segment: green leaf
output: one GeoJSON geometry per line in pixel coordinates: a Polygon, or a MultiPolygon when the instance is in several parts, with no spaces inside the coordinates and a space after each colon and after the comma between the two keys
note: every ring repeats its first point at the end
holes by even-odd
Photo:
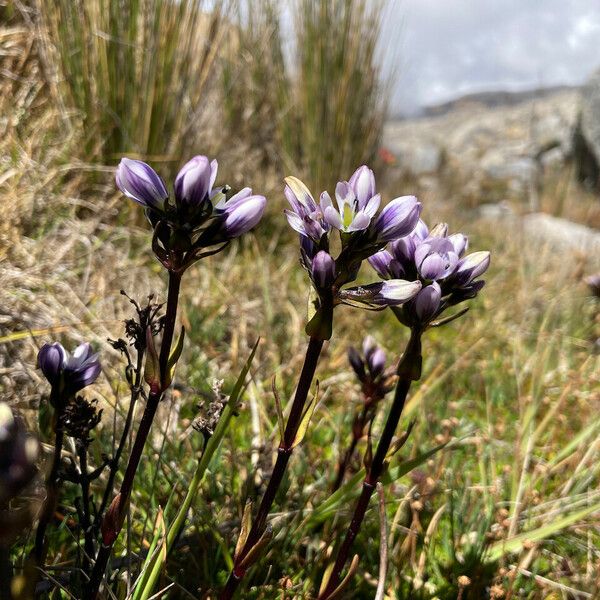
{"type": "Polygon", "coordinates": [[[177,363],[181,355],[183,348],[185,336],[185,329],[182,325],[180,334],[175,344],[171,350],[171,353],[167,362],[167,372],[165,375],[164,388],[168,387],[172,381],[177,363]]]}
{"type": "MultiPolygon", "coordinates": [[[[256,353],[260,338],[256,342],[236,381],[228,401],[224,408],[213,434],[208,440],[198,464],[193,478],[182,503],[173,522],[168,529],[166,541],[166,551],[168,555],[181,529],[184,525],[187,514],[192,504],[195,499],[205,473],[228,428],[230,420],[235,414],[239,398],[244,387],[245,381],[256,353]]],[[[147,581],[140,586],[140,593],[134,596],[134,600],[148,600],[152,593],[158,581],[161,563],[156,556],[147,558],[144,568],[148,570],[147,581]]]]}
{"type": "Polygon", "coordinates": [[[497,560],[506,554],[521,552],[525,541],[537,542],[547,538],[576,523],[591,514],[600,511],[600,501],[598,503],[557,519],[552,522],[542,526],[519,534],[507,540],[503,540],[496,542],[489,547],[485,558],[486,562],[492,562],[497,560]]]}
{"type": "Polygon", "coordinates": [[[306,409],[303,415],[297,431],[291,446],[292,450],[301,443],[305,436],[318,401],[319,393],[319,384],[317,380],[315,393],[312,399],[306,409]]]}

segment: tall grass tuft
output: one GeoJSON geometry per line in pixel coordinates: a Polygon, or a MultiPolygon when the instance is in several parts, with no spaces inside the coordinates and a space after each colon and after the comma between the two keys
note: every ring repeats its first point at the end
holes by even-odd
{"type": "Polygon", "coordinates": [[[380,71],[376,54],[385,4],[384,0],[298,0],[295,17],[295,60],[290,78],[292,103],[286,119],[282,123],[282,145],[287,163],[310,173],[318,190],[335,184],[335,174],[350,172],[362,163],[370,161],[374,157],[382,130],[386,110],[385,91],[380,79],[380,71]]]}
{"type": "Polygon", "coordinates": [[[386,0],[295,0],[284,7],[274,0],[245,1],[239,13],[238,31],[227,67],[224,71],[225,94],[224,105],[228,129],[241,139],[250,140],[253,148],[261,148],[264,158],[288,172],[302,173],[310,188],[323,189],[336,183],[336,173],[351,172],[362,163],[372,161],[378,147],[386,112],[386,85],[382,81],[377,56],[377,48],[386,0]]]}
{"type": "Polygon", "coordinates": [[[206,109],[208,85],[226,26],[226,0],[134,0],[118,3],[113,0],[38,0],[41,18],[47,32],[48,64],[56,65],[57,89],[66,106],[76,110],[76,118],[82,120],[85,134],[84,158],[111,162],[125,153],[176,165],[202,135],[198,125],[199,119],[206,109]]]}

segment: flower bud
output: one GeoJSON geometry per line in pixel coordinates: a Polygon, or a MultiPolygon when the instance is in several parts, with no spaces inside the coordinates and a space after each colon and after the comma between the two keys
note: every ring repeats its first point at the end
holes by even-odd
{"type": "Polygon", "coordinates": [[[457,264],[459,259],[453,245],[448,238],[440,237],[429,237],[417,246],[415,250],[414,257],[415,262],[420,275],[427,280],[436,280],[445,278],[453,272],[457,264]]]}
{"type": "Polygon", "coordinates": [[[317,289],[326,289],[331,287],[335,280],[335,261],[326,251],[320,250],[315,256],[312,261],[311,270],[311,275],[317,289]]]}
{"type": "Polygon", "coordinates": [[[383,243],[405,236],[412,232],[417,224],[422,207],[415,196],[403,196],[395,199],[385,206],[375,222],[374,229],[378,242],[383,243]]]}
{"type": "Polygon", "coordinates": [[[488,269],[490,262],[490,253],[487,251],[480,251],[469,254],[458,262],[454,275],[457,284],[463,286],[468,284],[481,275],[488,269]]]}
{"type": "Polygon", "coordinates": [[[414,299],[414,308],[419,321],[423,324],[428,323],[435,315],[440,306],[441,300],[441,289],[437,282],[435,282],[421,289],[421,290],[414,299]]]}
{"type": "Polygon", "coordinates": [[[144,162],[127,158],[122,158],[117,168],[116,175],[116,183],[120,190],[127,196],[145,207],[160,211],[164,210],[165,203],[168,198],[168,193],[162,180],[154,170],[144,162]]]}
{"type": "Polygon", "coordinates": [[[411,282],[399,279],[394,279],[383,282],[379,291],[377,300],[375,303],[380,305],[393,306],[402,304],[413,298],[421,290],[421,283],[418,281],[411,282]]]}
{"type": "Polygon", "coordinates": [[[245,188],[236,194],[228,201],[217,206],[225,216],[223,227],[223,231],[228,238],[236,238],[247,232],[255,226],[261,219],[266,206],[266,197],[258,195],[252,195],[252,190],[249,188],[245,188]]]}
{"type": "Polygon", "coordinates": [[[51,385],[57,385],[59,381],[67,361],[67,353],[60,343],[56,342],[52,343],[47,343],[43,345],[38,354],[38,364],[43,374],[51,385]]]}
{"type": "Polygon", "coordinates": [[[358,303],[368,305],[373,307],[384,306],[396,306],[404,303],[411,299],[418,293],[421,288],[421,283],[418,281],[411,282],[399,279],[393,279],[387,281],[379,282],[363,286],[348,288],[340,291],[339,297],[344,303],[351,304],[358,303]]]}
{"type": "Polygon", "coordinates": [[[375,341],[371,336],[367,336],[363,342],[363,350],[369,371],[372,377],[375,378],[382,373],[385,367],[386,357],[384,350],[378,346],[375,341]]]}
{"type": "Polygon", "coordinates": [[[206,156],[198,155],[189,160],[181,169],[176,177],[174,184],[175,199],[178,206],[198,207],[208,200],[217,176],[218,164],[216,160],[209,161],[206,156]]]}
{"type": "Polygon", "coordinates": [[[460,233],[455,234],[451,235],[447,239],[452,243],[455,252],[460,258],[468,247],[468,238],[464,235],[460,233]]]}
{"type": "Polygon", "coordinates": [[[390,270],[391,263],[393,259],[392,255],[386,250],[382,250],[368,258],[368,261],[378,275],[383,279],[389,279],[391,275],[390,270]]]}
{"type": "Polygon", "coordinates": [[[365,378],[365,366],[361,356],[359,352],[353,347],[349,347],[347,353],[350,364],[360,381],[363,381],[365,378]]]}

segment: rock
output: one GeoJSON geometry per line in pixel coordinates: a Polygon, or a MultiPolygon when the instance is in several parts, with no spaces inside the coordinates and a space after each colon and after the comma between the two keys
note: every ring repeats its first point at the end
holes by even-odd
{"type": "Polygon", "coordinates": [[[573,153],[573,133],[576,127],[580,101],[578,89],[563,89],[540,97],[530,98],[518,103],[489,107],[481,105],[457,106],[442,114],[385,123],[384,144],[396,157],[399,168],[416,175],[428,176],[441,168],[458,181],[469,182],[472,196],[487,195],[490,200],[504,198],[504,194],[522,199],[536,183],[544,167],[556,169],[562,167],[573,153]]]}
{"type": "Polygon", "coordinates": [[[522,221],[524,233],[529,237],[551,245],[556,248],[581,252],[597,259],[600,255],[600,232],[594,229],[567,220],[542,213],[533,213],[524,217],[522,221]]]}
{"type": "Polygon", "coordinates": [[[511,155],[506,152],[499,149],[491,149],[485,154],[481,160],[480,165],[487,176],[493,179],[509,181],[516,180],[523,185],[529,182],[534,176],[537,167],[535,161],[527,156],[511,155]]]}
{"type": "Polygon", "coordinates": [[[540,158],[540,162],[545,172],[546,171],[551,171],[555,169],[560,167],[565,162],[566,158],[564,150],[560,147],[555,147],[541,154],[540,158]]]}
{"type": "Polygon", "coordinates": [[[483,219],[496,221],[503,219],[513,218],[515,215],[509,203],[507,202],[501,202],[497,203],[486,203],[479,206],[478,211],[479,216],[483,219]]]}
{"type": "Polygon", "coordinates": [[[598,70],[591,77],[584,86],[581,95],[581,110],[579,124],[574,136],[574,155],[577,175],[579,180],[592,188],[600,189],[600,70],[598,70]]]}
{"type": "Polygon", "coordinates": [[[438,172],[442,164],[442,149],[434,142],[426,140],[417,143],[406,141],[397,141],[389,147],[390,151],[396,156],[398,162],[398,166],[404,171],[416,176],[434,173],[438,172]]]}

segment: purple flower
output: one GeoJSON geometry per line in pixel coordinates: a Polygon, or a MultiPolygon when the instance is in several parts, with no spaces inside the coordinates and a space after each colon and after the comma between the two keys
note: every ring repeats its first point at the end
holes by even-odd
{"type": "Polygon", "coordinates": [[[593,275],[587,276],[584,280],[590,289],[593,295],[600,297],[600,272],[593,275]]]}
{"type": "Polygon", "coordinates": [[[321,194],[320,204],[325,220],[330,226],[343,232],[350,233],[367,229],[372,219],[375,215],[379,207],[380,201],[380,196],[376,195],[371,198],[362,206],[356,196],[354,191],[348,182],[338,182],[335,193],[337,209],[333,206],[331,198],[326,191],[321,194]]]}
{"type": "Polygon", "coordinates": [[[372,377],[375,378],[382,373],[385,367],[386,357],[384,350],[376,344],[375,340],[371,336],[367,335],[363,341],[363,354],[364,354],[367,366],[372,377]]]}
{"type": "Polygon", "coordinates": [[[122,158],[117,168],[116,175],[116,183],[119,189],[127,196],[147,208],[162,212],[165,208],[165,204],[168,198],[168,193],[162,180],[156,172],[147,164],[141,161],[126,158],[122,158]]]}
{"type": "Polygon", "coordinates": [[[293,210],[284,211],[289,224],[292,228],[303,236],[307,236],[318,242],[323,234],[329,230],[329,224],[323,219],[323,212],[316,202],[305,184],[295,177],[287,177],[284,193],[293,210]]]}
{"type": "Polygon", "coordinates": [[[236,238],[247,232],[258,224],[263,215],[266,205],[266,197],[259,195],[253,195],[251,188],[244,188],[227,201],[223,200],[216,205],[215,209],[225,215],[225,219],[222,226],[222,229],[227,238],[236,238]]]}
{"type": "Polygon", "coordinates": [[[176,177],[174,184],[175,199],[178,206],[198,207],[209,200],[216,179],[218,168],[217,160],[210,161],[206,156],[200,155],[195,156],[184,165],[176,177]]]}
{"type": "Polygon", "coordinates": [[[414,303],[414,310],[421,323],[427,323],[434,317],[440,306],[441,302],[441,288],[437,282],[433,282],[433,283],[422,288],[412,302],[414,303]]]}
{"type": "Polygon", "coordinates": [[[403,315],[397,313],[402,322],[424,326],[447,307],[476,296],[485,283],[476,279],[486,271],[490,262],[490,252],[476,252],[463,257],[468,245],[468,240],[465,235],[459,233],[448,236],[448,226],[442,223],[429,230],[423,221],[419,220],[413,232],[391,243],[387,248],[375,254],[367,260],[382,279],[418,279],[424,286],[414,299],[407,303],[403,309],[403,315]]]}
{"type": "Polygon", "coordinates": [[[335,260],[325,251],[321,250],[316,254],[312,260],[311,271],[311,277],[318,290],[324,290],[331,287],[335,280],[335,260]]]}
{"type": "Polygon", "coordinates": [[[456,253],[455,248],[449,238],[443,237],[428,237],[416,246],[414,253],[414,260],[418,271],[422,278],[426,280],[436,280],[443,279],[454,272],[459,260],[458,254],[456,253]]]}
{"type": "Polygon", "coordinates": [[[418,222],[422,207],[415,196],[405,196],[394,199],[382,209],[373,226],[373,231],[379,243],[383,244],[395,239],[400,238],[409,234],[414,230],[418,222]]]}
{"type": "Polygon", "coordinates": [[[376,194],[376,185],[373,171],[365,165],[363,165],[356,170],[350,178],[348,182],[354,193],[360,207],[364,208],[367,204],[376,194]]]}
{"type": "Polygon", "coordinates": [[[320,200],[320,207],[325,220],[330,226],[347,233],[365,230],[370,224],[372,219],[377,212],[381,201],[380,195],[375,193],[375,180],[373,172],[364,165],[353,174],[348,182],[341,181],[337,184],[335,194],[337,210],[334,206],[331,197],[327,192],[322,192],[320,200]]]}
{"type": "Polygon", "coordinates": [[[73,394],[94,382],[97,378],[101,370],[98,354],[93,353],[90,343],[84,343],[78,346],[72,354],[68,353],[59,342],[55,342],[51,344],[44,344],[38,354],[38,363],[44,375],[52,386],[62,386],[66,393],[73,394]]]}

